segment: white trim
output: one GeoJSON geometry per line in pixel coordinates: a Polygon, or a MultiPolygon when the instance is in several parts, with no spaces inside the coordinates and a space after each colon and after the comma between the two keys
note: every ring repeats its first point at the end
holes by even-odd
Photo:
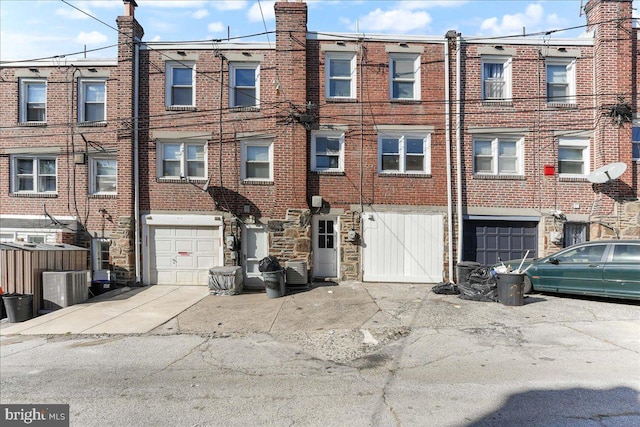
{"type": "Polygon", "coordinates": [[[229,63],[229,108],[260,108],[260,63],[254,62],[241,62],[238,61],[229,63]],[[236,75],[235,71],[240,69],[254,70],[255,87],[254,85],[255,93],[254,105],[237,105],[235,97],[236,81],[236,75]]]}
{"type": "Polygon", "coordinates": [[[46,155],[29,155],[15,154],[10,156],[11,162],[11,192],[15,194],[58,194],[58,160],[56,156],[46,155]],[[39,162],[42,160],[54,160],[55,164],[55,170],[56,188],[52,191],[38,191],[39,177],[39,162]],[[32,178],[33,176],[33,190],[17,190],[17,182],[18,178],[17,173],[17,159],[31,159],[34,164],[32,178]]]}
{"type": "Polygon", "coordinates": [[[78,81],[78,122],[82,123],[91,122],[107,122],[107,80],[104,78],[79,78],[78,81]],[[85,116],[86,95],[85,93],[86,85],[91,84],[97,84],[102,83],[104,88],[103,113],[103,117],[101,120],[91,121],[87,120],[85,116]]]}
{"type": "Polygon", "coordinates": [[[344,172],[344,154],[345,132],[335,131],[319,130],[321,131],[313,131],[311,137],[311,170],[321,172],[344,172]],[[325,137],[339,140],[338,167],[336,168],[319,168],[317,165],[316,137],[325,137]]]}
{"type": "Polygon", "coordinates": [[[490,102],[494,101],[505,102],[512,102],[512,56],[506,56],[482,55],[481,60],[481,86],[482,100],[490,102]],[[485,82],[487,78],[485,71],[485,64],[498,64],[503,66],[503,75],[504,87],[503,96],[499,98],[488,98],[486,93],[485,82]]]}
{"type": "Polygon", "coordinates": [[[546,92],[546,103],[555,104],[559,103],[564,104],[576,104],[576,58],[547,57],[545,60],[545,74],[546,84],[545,88],[546,92]],[[549,78],[548,67],[551,66],[564,66],[566,71],[567,79],[567,92],[565,96],[566,100],[550,100],[549,96],[549,78]]]}
{"type": "Polygon", "coordinates": [[[420,64],[421,60],[421,56],[417,54],[397,53],[389,53],[389,96],[391,100],[421,100],[421,68],[420,64]],[[393,68],[395,61],[410,61],[413,60],[413,80],[410,81],[413,83],[413,94],[411,98],[399,98],[394,92],[394,81],[404,82],[408,82],[411,80],[405,79],[394,79],[393,68]]]}
{"type": "Polygon", "coordinates": [[[117,194],[118,178],[118,166],[117,168],[118,161],[116,156],[100,155],[90,155],[89,160],[89,190],[90,194],[95,195],[113,195],[117,194]],[[103,192],[99,191],[97,185],[97,167],[96,160],[107,160],[116,162],[116,171],[115,178],[116,190],[103,192]]]}
{"type": "Polygon", "coordinates": [[[201,179],[206,179],[208,176],[208,145],[207,141],[193,139],[188,141],[180,140],[160,140],[156,142],[156,178],[161,180],[164,179],[174,179],[191,178],[196,180],[201,179]],[[188,168],[187,149],[188,146],[203,146],[204,150],[203,156],[204,168],[204,172],[202,176],[193,176],[187,175],[188,168]],[[171,159],[180,162],[180,175],[164,175],[164,145],[175,145],[179,146],[179,159],[171,159]]]}
{"type": "Polygon", "coordinates": [[[404,132],[400,130],[396,131],[390,130],[386,130],[383,132],[379,132],[377,139],[377,152],[378,174],[382,175],[389,174],[417,175],[431,174],[431,132],[404,132]],[[406,171],[406,160],[409,155],[406,151],[406,139],[422,139],[423,143],[423,170],[418,171],[414,170],[406,171]],[[398,148],[399,164],[397,170],[383,170],[383,150],[382,139],[391,139],[398,140],[398,148]]]}
{"type": "MultiPolygon", "coordinates": [[[[478,137],[474,137],[472,141],[472,153],[473,175],[494,176],[524,176],[524,136],[512,136],[500,134],[500,135],[483,135],[478,137]],[[516,142],[516,171],[512,172],[501,172],[499,165],[500,158],[499,153],[500,143],[507,143],[510,142],[516,142]],[[490,172],[486,171],[480,171],[476,170],[476,144],[479,142],[489,142],[491,145],[491,163],[492,167],[490,172]]],[[[488,155],[483,156],[488,157],[488,155]]]]}
{"type": "Polygon", "coordinates": [[[196,104],[196,65],[194,61],[183,61],[179,62],[171,61],[167,61],[165,69],[165,107],[194,107],[196,104]],[[174,104],[172,98],[173,78],[172,70],[175,68],[186,69],[191,69],[192,73],[192,83],[191,81],[192,95],[191,104],[174,104]]]}
{"type": "Polygon", "coordinates": [[[48,82],[46,78],[20,78],[19,81],[20,99],[19,106],[19,123],[47,123],[48,104],[47,102],[48,94],[48,82]],[[28,121],[28,92],[27,87],[32,84],[44,84],[45,91],[44,110],[44,120],[38,120],[28,121]]]}
{"type": "Polygon", "coordinates": [[[562,137],[558,139],[558,150],[563,147],[569,147],[573,148],[578,147],[582,148],[582,154],[583,172],[582,174],[568,173],[560,173],[560,164],[561,160],[558,152],[558,171],[559,177],[566,178],[585,178],[590,172],[590,140],[583,138],[572,138],[562,137]]]}
{"type": "Polygon", "coordinates": [[[200,215],[186,214],[182,215],[178,214],[152,214],[142,215],[142,222],[144,226],[163,226],[172,225],[177,227],[182,226],[210,226],[214,227],[223,225],[223,220],[222,216],[210,215],[200,215]]]}
{"type": "Polygon", "coordinates": [[[241,179],[244,181],[267,181],[274,182],[274,155],[273,140],[267,139],[260,139],[258,140],[252,139],[241,141],[241,179]],[[259,178],[247,177],[246,163],[247,161],[247,146],[257,146],[268,147],[269,165],[269,178],[259,178]]]}
{"type": "MultiPolygon", "coordinates": [[[[325,99],[334,99],[338,100],[343,99],[356,99],[357,84],[356,59],[357,58],[355,53],[340,52],[325,52],[325,99]],[[330,63],[334,60],[350,60],[350,74],[348,78],[350,83],[350,92],[349,96],[331,96],[330,83],[332,79],[330,73],[330,63]]],[[[337,80],[348,80],[344,76],[337,80]]]]}

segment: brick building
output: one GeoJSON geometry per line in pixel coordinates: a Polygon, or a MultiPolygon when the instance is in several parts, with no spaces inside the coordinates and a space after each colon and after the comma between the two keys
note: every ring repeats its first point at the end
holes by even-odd
{"type": "Polygon", "coordinates": [[[307,30],[307,5],[302,2],[276,2],[276,43],[198,42],[181,43],[143,42],[143,30],[135,19],[135,0],[124,0],[125,13],[117,19],[119,34],[118,60],[64,60],[3,63],[0,72],[0,184],[0,227],[1,239],[74,243],[92,247],[93,270],[112,270],[121,284],[206,283],[209,268],[218,265],[241,265],[247,286],[261,286],[258,261],[269,253],[284,261],[305,261],[313,277],[345,280],[435,282],[453,277],[455,261],[462,259],[490,263],[499,257],[521,257],[527,249],[537,257],[574,240],[611,236],[640,238],[637,161],[640,156],[640,132],[632,131],[637,99],[637,29],[632,27],[631,1],[592,0],[584,7],[592,38],[570,39],[527,37],[482,40],[451,32],[439,37],[330,34],[307,30]],[[586,177],[599,167],[621,162],[628,166],[620,179],[594,186],[586,177]]]}

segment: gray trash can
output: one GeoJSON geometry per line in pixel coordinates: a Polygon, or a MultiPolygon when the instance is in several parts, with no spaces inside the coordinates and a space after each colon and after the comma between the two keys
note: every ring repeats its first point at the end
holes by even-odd
{"type": "Polygon", "coordinates": [[[470,274],[476,269],[482,266],[479,262],[466,261],[462,261],[457,263],[456,267],[457,279],[457,285],[463,285],[468,283],[470,274]]]}
{"type": "Polygon", "coordinates": [[[269,298],[276,298],[284,296],[286,294],[285,273],[284,269],[273,271],[266,271],[262,272],[262,276],[265,284],[266,293],[269,298]]]}
{"type": "Polygon", "coordinates": [[[33,318],[33,294],[4,294],[2,297],[7,316],[10,323],[22,322],[33,318]]]}
{"type": "Polygon", "coordinates": [[[498,299],[503,305],[510,306],[522,306],[524,303],[524,274],[510,274],[499,273],[495,275],[498,294],[498,299]]]}

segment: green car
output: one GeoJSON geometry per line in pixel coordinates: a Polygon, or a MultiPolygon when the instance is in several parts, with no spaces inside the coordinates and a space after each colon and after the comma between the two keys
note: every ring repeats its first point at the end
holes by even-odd
{"type": "MultiPolygon", "coordinates": [[[[640,299],[640,240],[597,240],[573,245],[547,257],[531,260],[526,260],[521,267],[525,272],[525,281],[524,292],[529,293],[533,291],[544,292],[552,292],[631,299],[640,299]]],[[[522,264],[520,259],[503,262],[514,270],[522,264]]]]}

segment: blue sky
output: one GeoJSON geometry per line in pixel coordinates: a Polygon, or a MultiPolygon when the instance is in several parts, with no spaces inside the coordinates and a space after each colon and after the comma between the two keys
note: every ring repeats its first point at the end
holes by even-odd
{"type": "MultiPolygon", "coordinates": [[[[588,0],[560,0],[538,1],[512,0],[493,1],[471,0],[408,0],[386,1],[342,0],[307,0],[309,7],[308,30],[322,32],[359,32],[367,34],[406,34],[442,36],[452,28],[467,36],[493,36],[521,34],[524,26],[527,33],[561,29],[585,25],[585,18],[579,7],[588,0]]],[[[1,60],[42,58],[83,51],[85,45],[90,50],[116,44],[117,39],[116,31],[108,26],[115,26],[115,18],[123,13],[123,0],[0,0],[0,56],[1,60]],[[90,18],[87,13],[104,22],[90,18]]],[[[274,30],[273,0],[204,0],[200,1],[180,0],[137,0],[136,17],[145,30],[144,41],[179,41],[219,39],[244,36],[274,30]]],[[[575,30],[556,33],[551,37],[579,37],[584,31],[583,27],[575,30]]],[[[115,50],[91,51],[86,57],[115,57],[115,50]]],[[[268,39],[264,35],[252,40],[274,42],[273,33],[268,39]]],[[[640,0],[634,0],[635,7],[640,0]]]]}

